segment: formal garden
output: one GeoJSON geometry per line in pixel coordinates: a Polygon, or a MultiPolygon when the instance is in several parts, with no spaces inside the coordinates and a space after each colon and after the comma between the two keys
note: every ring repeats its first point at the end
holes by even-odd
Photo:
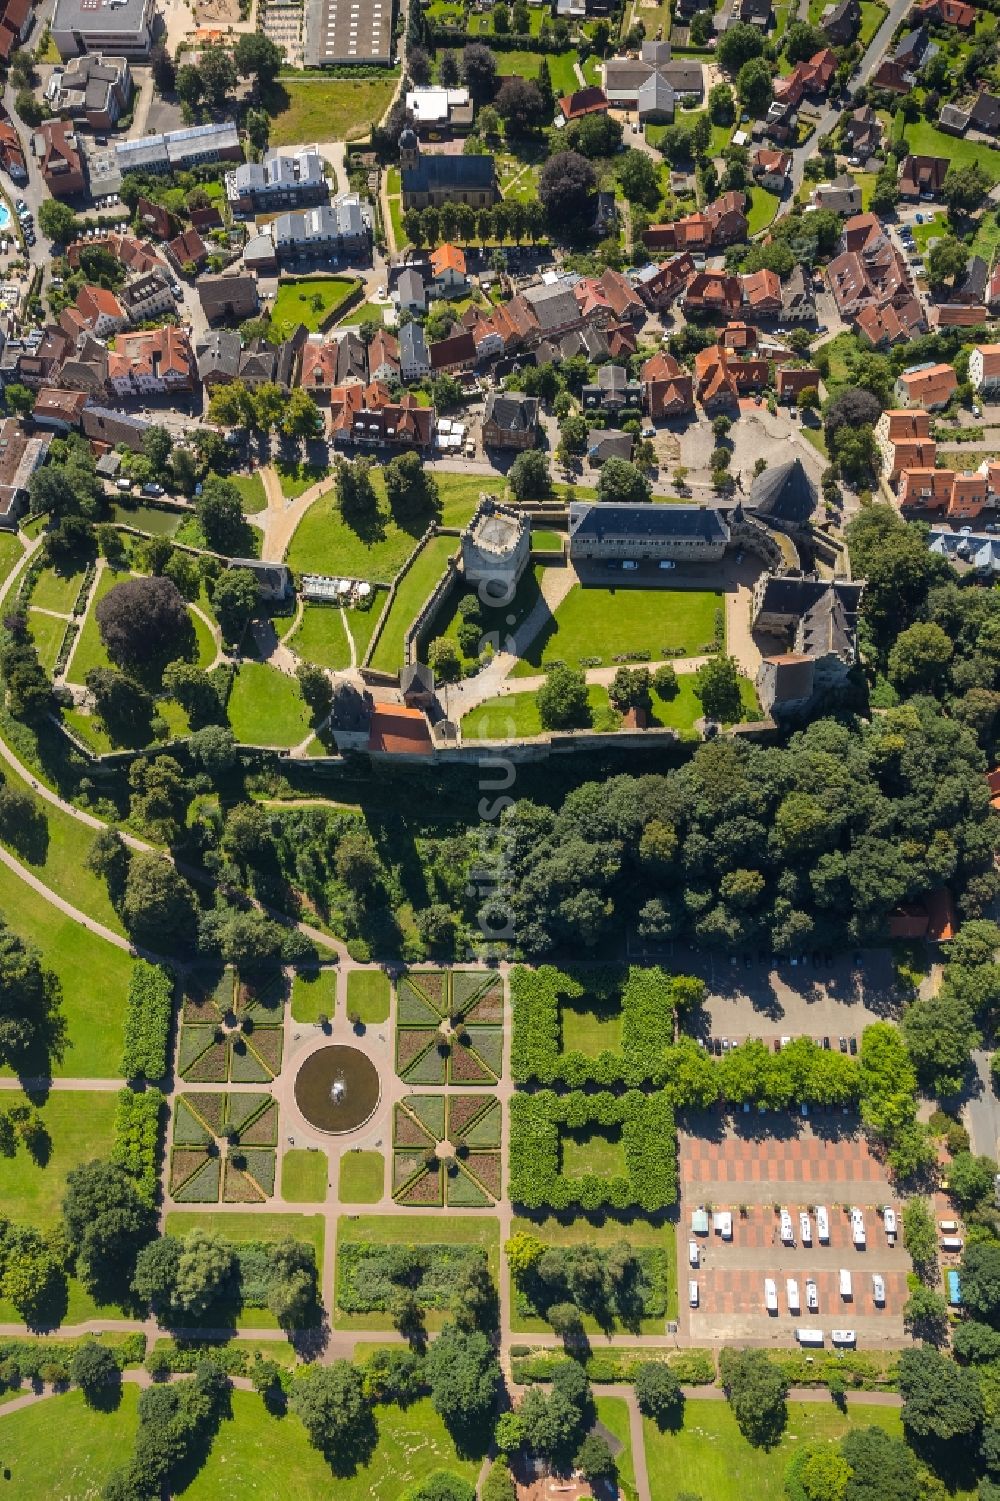
{"type": "Polygon", "coordinates": [[[397,1203],[408,1206],[489,1207],[500,1198],[502,1175],[500,1152],[502,1121],[500,1102],[485,1095],[449,1094],[414,1094],[395,1104],[393,1124],[393,1197],[397,1203]]]}
{"type": "Polygon", "coordinates": [[[281,973],[247,979],[228,968],[213,985],[212,980],[190,982],[184,992],[178,1062],[179,1075],[187,1083],[269,1083],[281,1070],[283,1046],[283,1021],[288,979],[281,973]]]}
{"type": "Polygon", "coordinates": [[[395,1047],[396,1069],[400,1077],[413,1085],[496,1085],[502,1069],[503,1019],[502,983],[497,976],[483,972],[409,971],[397,984],[396,1042],[395,1047]]]}

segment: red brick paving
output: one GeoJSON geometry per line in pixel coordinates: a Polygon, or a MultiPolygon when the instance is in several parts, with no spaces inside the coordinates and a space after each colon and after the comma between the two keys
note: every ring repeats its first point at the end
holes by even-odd
{"type": "Polygon", "coordinates": [[[844,1324],[861,1314],[897,1321],[908,1296],[905,1270],[886,1270],[884,1264],[845,1262],[852,1274],[852,1300],[843,1300],[839,1293],[839,1268],[819,1269],[783,1265],[778,1259],[769,1271],[730,1268],[719,1265],[703,1268],[697,1273],[699,1284],[699,1312],[706,1314],[724,1314],[765,1313],[764,1282],[766,1276],[774,1277],[778,1296],[778,1317],[789,1315],[785,1281],[792,1277],[798,1284],[801,1320],[807,1324],[811,1315],[806,1307],[805,1280],[811,1276],[816,1283],[819,1305],[815,1318],[826,1320],[842,1315],[844,1324]],[[884,1306],[876,1306],[872,1296],[872,1274],[880,1271],[885,1283],[886,1298],[884,1306]]]}
{"type": "Polygon", "coordinates": [[[850,1195],[845,1191],[856,1185],[877,1185],[887,1190],[884,1166],[873,1156],[861,1134],[828,1139],[817,1136],[807,1129],[801,1134],[785,1138],[766,1135],[757,1140],[729,1133],[720,1142],[683,1134],[680,1143],[680,1184],[773,1184],[794,1183],[839,1186],[845,1189],[844,1196],[870,1202],[860,1191],[850,1195]]]}

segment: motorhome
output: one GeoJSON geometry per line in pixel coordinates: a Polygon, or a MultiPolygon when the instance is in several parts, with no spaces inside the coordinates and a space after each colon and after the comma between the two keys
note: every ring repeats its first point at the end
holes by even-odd
{"type": "Polygon", "coordinates": [[[864,1218],[861,1210],[854,1207],[851,1211],[851,1223],[853,1244],[857,1247],[863,1248],[866,1243],[866,1236],[864,1218]]]}
{"type": "Polygon", "coordinates": [[[807,1327],[799,1327],[795,1332],[798,1343],[804,1346],[822,1346],[824,1342],[824,1335],[822,1329],[807,1327]]]}
{"type": "Polygon", "coordinates": [[[800,1307],[798,1283],[795,1279],[790,1278],[786,1280],[786,1294],[789,1311],[791,1313],[796,1314],[800,1311],[800,1307]]]}
{"type": "Polygon", "coordinates": [[[776,1286],[774,1279],[769,1278],[765,1280],[764,1288],[765,1292],[765,1304],[766,1308],[769,1313],[777,1312],[778,1304],[776,1286]]]}
{"type": "Polygon", "coordinates": [[[839,1272],[839,1289],[840,1295],[843,1299],[848,1300],[852,1298],[852,1285],[851,1272],[847,1269],[842,1268],[839,1272]]]}
{"type": "Polygon", "coordinates": [[[818,1294],[817,1285],[814,1279],[810,1278],[806,1280],[805,1288],[807,1309],[811,1312],[818,1312],[818,1294]]]}
{"type": "Polygon", "coordinates": [[[812,1241],[812,1233],[810,1217],[807,1211],[802,1211],[799,1215],[800,1236],[804,1245],[811,1245],[812,1241]]]}
{"type": "Polygon", "coordinates": [[[882,1275],[876,1273],[872,1275],[872,1285],[874,1302],[880,1306],[885,1304],[885,1284],[882,1275]]]}
{"type": "Polygon", "coordinates": [[[782,1209],[780,1215],[780,1234],[782,1243],[786,1245],[792,1245],[794,1242],[794,1234],[792,1218],[790,1212],[786,1209],[782,1209]]]}
{"type": "Polygon", "coordinates": [[[832,1341],[835,1346],[854,1346],[856,1342],[856,1332],[852,1329],[834,1329],[830,1332],[832,1341]]]}
{"type": "Polygon", "coordinates": [[[830,1238],[829,1219],[828,1211],[826,1207],[821,1205],[816,1208],[817,1233],[820,1243],[828,1243],[830,1238]]]}
{"type": "Polygon", "coordinates": [[[960,1252],[963,1248],[963,1242],[962,1238],[956,1235],[947,1235],[942,1237],[940,1243],[941,1249],[947,1252],[956,1253],[960,1252]]]}
{"type": "Polygon", "coordinates": [[[689,1304],[691,1308],[697,1308],[699,1304],[699,1290],[697,1280],[691,1279],[689,1282],[689,1304]]]}
{"type": "Polygon", "coordinates": [[[895,1244],[897,1233],[897,1218],[895,1210],[890,1207],[886,1207],[883,1216],[883,1222],[887,1240],[891,1247],[895,1244]]]}
{"type": "Polygon", "coordinates": [[[697,1268],[700,1263],[700,1249],[697,1242],[693,1240],[689,1242],[689,1262],[692,1268],[697,1268]]]}

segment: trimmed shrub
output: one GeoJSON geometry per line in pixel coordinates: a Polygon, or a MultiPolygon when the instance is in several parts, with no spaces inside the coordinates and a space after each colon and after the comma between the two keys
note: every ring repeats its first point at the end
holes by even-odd
{"type": "Polygon", "coordinates": [[[126,1087],[119,1092],[114,1124],[114,1136],[110,1159],[123,1168],[135,1179],[138,1191],[149,1204],[155,1203],[157,1191],[161,1125],[163,1113],[164,1098],[158,1089],[150,1089],[140,1094],[126,1087]]]}
{"type": "Polygon", "coordinates": [[[127,997],[121,1070],[127,1080],[156,1080],[166,1076],[169,1034],[173,1007],[174,981],[170,971],[161,966],[138,960],[133,968],[127,997]]]}

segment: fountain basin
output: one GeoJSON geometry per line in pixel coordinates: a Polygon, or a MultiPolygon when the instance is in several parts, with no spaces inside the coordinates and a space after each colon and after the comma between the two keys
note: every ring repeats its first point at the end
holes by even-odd
{"type": "Polygon", "coordinates": [[[296,1103],[305,1120],[315,1128],[329,1134],[343,1134],[357,1129],[369,1119],[376,1109],[380,1096],[380,1084],[378,1070],[369,1058],[357,1048],[343,1045],[330,1045],[319,1049],[307,1058],[297,1073],[294,1089],[296,1103]]]}

